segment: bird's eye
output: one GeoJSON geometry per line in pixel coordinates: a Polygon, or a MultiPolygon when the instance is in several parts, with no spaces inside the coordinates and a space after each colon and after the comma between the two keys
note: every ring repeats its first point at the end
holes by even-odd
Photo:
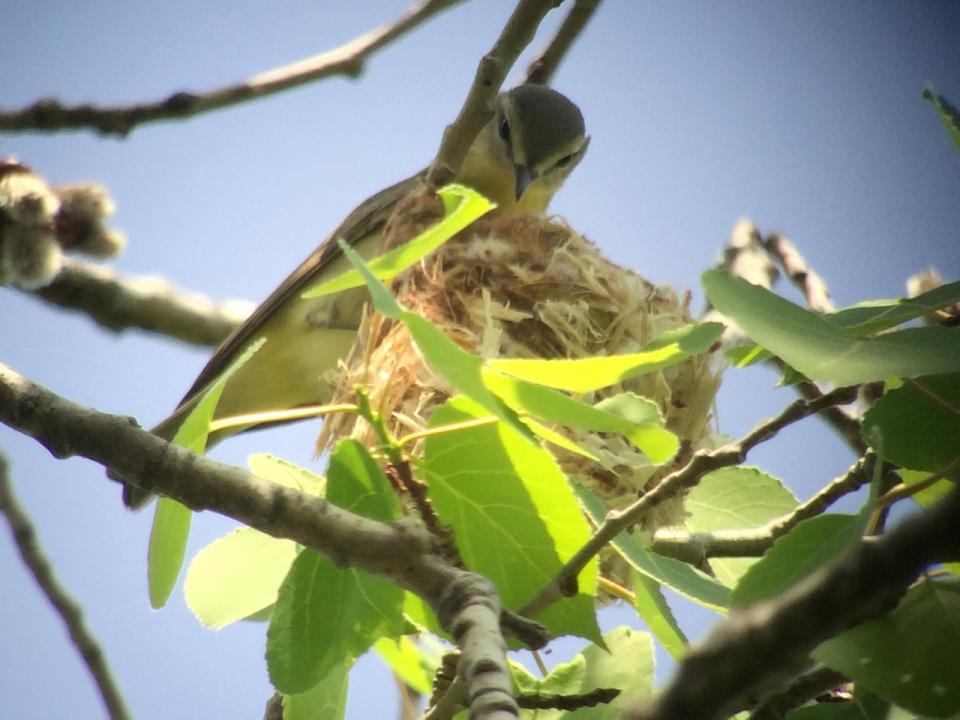
{"type": "Polygon", "coordinates": [[[565,167],[570,164],[573,158],[573,154],[568,154],[556,162],[556,167],[561,168],[565,167]]]}
{"type": "Polygon", "coordinates": [[[508,122],[506,118],[502,118],[500,122],[498,130],[500,137],[506,142],[510,142],[510,127],[508,122]]]}

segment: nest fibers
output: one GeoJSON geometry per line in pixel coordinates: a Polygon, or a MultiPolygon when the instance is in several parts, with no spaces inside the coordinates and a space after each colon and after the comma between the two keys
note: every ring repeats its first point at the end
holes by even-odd
{"type": "MultiPolygon", "coordinates": [[[[561,221],[523,216],[481,219],[394,280],[394,291],[403,306],[428,318],[464,349],[488,358],[583,358],[635,352],[664,332],[690,323],[689,294],[680,299],[672,288],[656,285],[606,259],[592,243],[561,221]]],[[[426,365],[403,324],[368,312],[350,356],[326,379],[333,383],[335,402],[350,402],[355,384],[368,386],[373,406],[390,418],[391,429],[397,436],[424,428],[433,409],[448,399],[454,390],[426,365]]],[[[581,399],[591,402],[627,391],[645,396],[658,404],[668,428],[681,438],[680,460],[705,439],[719,378],[708,355],[701,355],[664,369],[597,391],[581,399]]],[[[654,465],[622,435],[557,428],[603,461],[603,465],[560,448],[551,448],[566,474],[590,486],[612,508],[623,508],[654,484],[667,469],[654,465]]],[[[438,220],[443,210],[437,198],[420,194],[404,200],[385,230],[387,247],[406,241],[438,220]]],[[[318,452],[337,438],[351,436],[372,447],[377,441],[367,424],[350,413],[327,416],[318,444],[318,452]]],[[[680,498],[645,522],[645,530],[681,523],[684,515],[680,498]]]]}

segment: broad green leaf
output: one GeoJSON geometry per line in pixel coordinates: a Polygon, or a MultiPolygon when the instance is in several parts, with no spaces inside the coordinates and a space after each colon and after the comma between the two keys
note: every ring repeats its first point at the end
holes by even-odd
{"type": "Polygon", "coordinates": [[[432,688],[432,679],[437,667],[427,659],[418,646],[410,637],[403,635],[396,639],[384,637],[376,641],[373,648],[379,656],[404,683],[419,693],[425,695],[430,695],[432,688]]]}
{"type": "MultiPolygon", "coordinates": [[[[304,693],[334,668],[350,665],[379,638],[398,636],[403,628],[402,611],[404,591],[393,584],[352,568],[337,568],[326,558],[309,550],[303,550],[294,562],[279,591],[267,637],[267,659],[270,678],[276,688],[286,694],[304,693]]],[[[341,440],[331,455],[327,479],[327,499],[360,515],[385,522],[394,519],[399,513],[397,501],[383,472],[360,444],[352,440],[341,440]]]]}
{"type": "Polygon", "coordinates": [[[926,580],[908,592],[896,609],[880,618],[867,621],[820,645],[812,654],[815,659],[853,679],[858,685],[910,711],[939,717],[956,713],[960,708],[960,613],[960,584],[953,582],[937,582],[926,580]]]}
{"type": "Polygon", "coordinates": [[[661,584],[639,571],[632,572],[635,609],[653,634],[675,660],[680,659],[685,653],[688,642],[661,590],[661,584]]]}
{"type": "MultiPolygon", "coordinates": [[[[691,490],[685,500],[685,506],[689,514],[686,523],[687,529],[693,532],[709,532],[717,530],[755,528],[792,511],[797,505],[796,499],[781,481],[755,468],[737,466],[714,471],[704,476],[698,485],[691,490]]],[[[720,582],[733,587],[746,570],[758,560],[754,558],[713,558],[709,562],[720,582]]]]}
{"type": "Polygon", "coordinates": [[[889,703],[871,693],[858,693],[853,699],[845,702],[834,702],[820,703],[799,708],[789,711],[786,716],[787,720],[894,720],[889,716],[890,708],[889,703]]]}
{"type": "Polygon", "coordinates": [[[878,300],[865,302],[830,313],[826,317],[858,337],[864,336],[888,329],[923,316],[938,309],[960,302],[960,282],[953,282],[938,287],[911,298],[899,298],[891,300],[878,300]]]}
{"type": "Polygon", "coordinates": [[[504,405],[484,384],[481,372],[484,360],[480,357],[464,351],[441,330],[424,318],[403,308],[384,285],[372,275],[360,256],[342,241],[341,249],[367,283],[376,310],[383,315],[403,322],[429,365],[457,389],[481,405],[490,413],[533,441],[530,431],[520,422],[515,413],[504,405]]]}
{"type": "MultiPolygon", "coordinates": [[[[543,587],[587,539],[590,533],[565,477],[551,454],[538,444],[532,444],[502,423],[426,438],[421,468],[428,481],[431,500],[440,518],[454,528],[458,550],[467,567],[493,580],[507,609],[517,609],[543,587]]],[[[574,634],[599,641],[594,605],[597,563],[592,561],[579,576],[579,594],[554,604],[538,617],[555,635],[574,634]]],[[[429,422],[433,427],[485,415],[477,404],[461,396],[436,409],[429,422]]]]}
{"type": "Polygon", "coordinates": [[[610,464],[607,460],[584,448],[577,444],[567,437],[547,426],[528,417],[524,419],[524,423],[532,432],[543,440],[551,444],[577,455],[590,459],[606,469],[610,469],[610,464]]]}
{"type": "Polygon", "coordinates": [[[709,322],[684,327],[664,333],[637,353],[601,357],[565,360],[517,359],[504,358],[487,360],[487,364],[491,369],[508,374],[520,379],[575,393],[584,393],[615,384],[636,376],[656,371],[707,351],[719,338],[723,330],[722,324],[709,322]]]}
{"type": "Polygon", "coordinates": [[[188,605],[200,621],[209,628],[216,630],[255,614],[276,602],[278,590],[298,553],[296,542],[275,538],[253,529],[244,527],[237,529],[208,545],[196,555],[189,566],[184,585],[184,593],[188,605]]]}
{"type": "Polygon", "coordinates": [[[663,418],[654,402],[633,394],[623,394],[592,406],[545,386],[507,376],[484,368],[481,375],[486,386],[510,407],[519,412],[525,412],[544,420],[597,432],[617,432],[623,434],[654,463],[662,463],[674,455],[680,447],[678,438],[663,427],[663,418]]]}
{"type": "MultiPolygon", "coordinates": [[[[163,607],[169,598],[183,565],[192,516],[191,511],[176,501],[161,497],[156,505],[148,548],[148,587],[151,605],[155,610],[163,607]]],[[[173,438],[172,443],[199,453],[205,450],[209,426],[226,383],[232,375],[250,359],[266,340],[262,337],[249,346],[216,380],[185,419],[173,438]]]]}
{"type": "MultiPolygon", "coordinates": [[[[638,572],[666,586],[697,603],[715,610],[723,611],[730,605],[730,590],[715,579],[690,565],[676,559],[660,555],[645,548],[637,537],[624,531],[614,539],[612,544],[621,556],[638,572]]],[[[598,526],[604,521],[607,509],[602,500],[585,486],[577,484],[574,491],[588,516],[598,526]]]]}
{"type": "Polygon", "coordinates": [[[909,377],[960,371],[960,329],[936,326],[904,329],[869,338],[859,338],[829,319],[802,308],[768,291],[720,270],[711,270],[703,274],[702,281],[709,300],[719,311],[733,320],[752,339],[809,378],[842,386],[897,377],[909,377]]]}
{"type": "MultiPolygon", "coordinates": [[[[865,414],[863,422],[863,436],[884,460],[906,468],[935,472],[943,469],[960,456],[960,372],[947,375],[916,378],[915,383],[922,386],[923,392],[910,382],[885,393],[865,414]]],[[[960,469],[951,475],[960,478],[960,469]]]]}
{"type": "MultiPolygon", "coordinates": [[[[494,203],[470,188],[452,183],[437,191],[445,205],[445,217],[438,223],[411,240],[371,260],[368,264],[369,270],[381,281],[389,280],[438,248],[477,219],[496,207],[494,203]]],[[[363,285],[365,281],[359,271],[353,269],[305,291],[300,297],[312,298],[335,293],[363,285]]]]}
{"type": "Polygon", "coordinates": [[[285,695],[283,701],[283,720],[344,720],[348,694],[349,668],[346,664],[334,668],[309,690],[301,694],[285,695]]]}
{"type": "Polygon", "coordinates": [[[733,606],[743,606],[781,594],[807,576],[835,559],[853,547],[860,540],[862,528],[858,516],[831,514],[825,514],[802,521],[788,533],[777,540],[761,559],[747,570],[733,591],[732,602],[733,606]]]}
{"type": "Polygon", "coordinates": [[[649,696],[652,690],[654,664],[653,645],[650,635],[624,627],[618,627],[603,636],[608,651],[594,645],[588,646],[570,662],[558,664],[543,680],[537,680],[528,674],[514,673],[521,691],[544,697],[559,695],[580,695],[602,688],[619,689],[621,693],[610,703],[568,712],[561,710],[522,710],[520,716],[522,720],[610,720],[623,718],[626,711],[641,698],[649,696]]]}
{"type": "Polygon", "coordinates": [[[960,150],[960,112],[952,105],[947,100],[944,96],[933,93],[932,89],[928,87],[922,91],[922,97],[933,105],[947,130],[955,146],[960,150]]]}

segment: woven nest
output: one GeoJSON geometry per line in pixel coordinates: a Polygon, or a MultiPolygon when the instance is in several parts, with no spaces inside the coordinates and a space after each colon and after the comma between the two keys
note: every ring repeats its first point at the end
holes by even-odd
{"type": "MultiPolygon", "coordinates": [[[[396,279],[393,288],[401,304],[431,320],[464,349],[488,358],[583,358],[635,352],[662,333],[692,322],[688,294],[681,297],[669,287],[654,284],[606,259],[595,245],[559,220],[520,216],[480,220],[396,279]]],[[[424,428],[433,409],[447,400],[454,390],[426,365],[404,326],[375,314],[366,315],[351,354],[329,379],[337,389],[334,402],[350,401],[355,384],[369,386],[372,404],[390,418],[394,434],[401,435],[424,428]]],[[[670,429],[681,438],[680,460],[705,439],[719,378],[710,357],[703,355],[582,397],[588,403],[629,390],[657,402],[670,429]]],[[[603,464],[555,447],[551,448],[566,473],[587,485],[612,508],[627,506],[670,469],[654,465],[622,435],[556,428],[603,460],[603,464]]],[[[388,224],[385,241],[389,247],[407,240],[435,222],[443,213],[438,199],[423,195],[406,199],[388,224]]],[[[368,425],[349,413],[328,416],[318,442],[318,452],[340,437],[352,437],[370,445],[377,443],[368,425]]],[[[646,530],[683,521],[682,498],[661,508],[643,524],[646,530]]]]}

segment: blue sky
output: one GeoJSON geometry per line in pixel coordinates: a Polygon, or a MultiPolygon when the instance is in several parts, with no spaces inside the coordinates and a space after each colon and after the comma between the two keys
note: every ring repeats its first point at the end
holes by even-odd
{"type": "MultiPolygon", "coordinates": [[[[564,64],[554,84],[581,105],[592,140],[589,152],[552,207],[618,262],[654,280],[692,291],[701,303],[698,277],[713,261],[737,219],[748,215],[764,230],[788,235],[828,281],[837,304],[902,295],[907,276],[932,264],[949,280],[960,277],[960,158],[931,108],[919,98],[924,82],[960,103],[960,6],[954,3],[653,3],[607,0],[564,64]]],[[[109,187],[118,209],[114,224],[128,235],[129,248],[114,264],[126,274],[155,274],[216,298],[262,299],[362,198],[426,165],[463,99],[478,59],[494,40],[512,3],[487,0],[458,7],[372,58],[359,80],[335,79],[184,122],[146,126],[122,141],[84,134],[0,136],[0,155],[14,154],[52,182],[97,181],[109,187]]],[[[0,426],[0,448],[10,459],[17,492],[36,520],[41,540],[102,643],[138,718],[217,716],[258,717],[270,692],[263,664],[263,626],[243,625],[212,634],[194,620],[179,594],[158,614],[147,607],[144,558],[150,515],[123,512],[117,487],[105,481],[99,468],[79,458],[59,463],[26,438],[0,426]]],[[[5,39],[0,48],[0,104],[11,109],[48,95],[75,102],[119,103],[163,97],[178,89],[210,89],[333,47],[405,10],[406,1],[341,4],[307,2],[64,3],[49,0],[14,4],[4,12],[5,39]]],[[[83,317],[56,311],[11,290],[0,291],[0,361],[73,400],[152,424],[170,411],[209,353],[138,332],[108,335],[83,317]]],[[[6,619],[0,650],[0,716],[33,718],[98,717],[100,701],[58,623],[24,571],[5,532],[0,539],[0,616],[6,619]]],[[[805,497],[852,462],[844,447],[817,423],[808,423],[750,457],[805,497]]],[[[767,370],[730,372],[719,400],[720,430],[738,435],[792,399],[767,370]]],[[[307,425],[226,442],[214,456],[242,464],[249,453],[268,450],[309,466],[315,426],[307,425]]],[[[349,719],[393,713],[393,683],[374,661],[363,661],[353,684],[349,719]]],[[[222,518],[203,514],[196,522],[191,553],[233,526],[222,518]]],[[[683,608],[681,620],[697,636],[710,618],[683,608]]],[[[603,621],[610,626],[631,615],[615,609],[603,621]]]]}

